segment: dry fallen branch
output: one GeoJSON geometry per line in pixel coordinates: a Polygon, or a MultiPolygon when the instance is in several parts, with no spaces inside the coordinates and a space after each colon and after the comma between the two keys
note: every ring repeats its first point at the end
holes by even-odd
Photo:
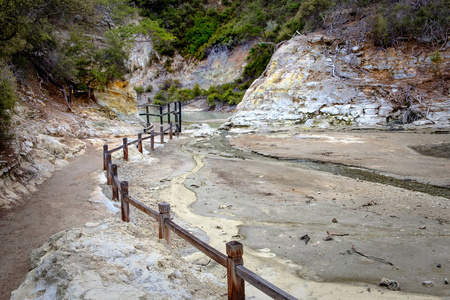
{"type": "Polygon", "coordinates": [[[375,257],[370,255],[366,255],[361,252],[359,252],[352,244],[351,253],[350,250],[346,251],[350,254],[351,254],[355,253],[367,258],[370,259],[387,264],[393,266],[394,266],[394,264],[381,258],[375,257]]]}
{"type": "Polygon", "coordinates": [[[347,236],[350,234],[346,233],[330,233],[328,230],[327,233],[327,237],[323,239],[325,240],[323,241],[328,241],[333,239],[333,236],[347,236]]]}

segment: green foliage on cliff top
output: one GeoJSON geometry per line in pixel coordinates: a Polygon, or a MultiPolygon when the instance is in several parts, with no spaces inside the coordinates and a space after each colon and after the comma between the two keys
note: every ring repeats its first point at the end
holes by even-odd
{"type": "Polygon", "coordinates": [[[350,20],[358,14],[369,19],[367,28],[371,28],[375,44],[386,46],[393,45],[398,39],[410,38],[425,43],[442,43],[446,38],[450,28],[450,0],[409,0],[405,1],[391,0],[260,0],[222,1],[222,5],[213,5],[208,1],[197,0],[193,1],[181,0],[135,0],[131,2],[141,8],[144,15],[152,19],[160,21],[161,26],[178,38],[174,46],[182,55],[203,58],[214,45],[223,45],[232,47],[252,39],[267,43],[276,43],[289,38],[297,32],[303,33],[312,31],[316,29],[328,29],[341,24],[333,24],[329,15],[345,13],[350,20]],[[368,7],[372,9],[361,14],[361,10],[368,7]]]}
{"type": "Polygon", "coordinates": [[[448,35],[450,28],[450,0],[432,0],[410,1],[403,1],[385,0],[379,8],[374,23],[373,32],[375,44],[383,46],[391,46],[397,44],[399,39],[403,40],[407,39],[410,40],[415,39],[423,43],[429,44],[434,43],[438,44],[447,40],[448,35]]]}

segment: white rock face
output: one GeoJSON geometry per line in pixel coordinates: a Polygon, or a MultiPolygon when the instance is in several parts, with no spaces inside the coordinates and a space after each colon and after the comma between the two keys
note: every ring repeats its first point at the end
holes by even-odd
{"type": "Polygon", "coordinates": [[[123,222],[117,219],[111,219],[99,224],[88,224],[83,228],[67,230],[54,235],[42,246],[31,253],[31,270],[22,284],[16,291],[12,292],[11,300],[36,299],[84,299],[89,300],[110,299],[218,299],[226,292],[224,286],[220,284],[209,274],[196,273],[183,259],[164,242],[157,241],[156,231],[145,231],[131,224],[123,222]]]}
{"type": "MultiPolygon", "coordinates": [[[[449,61],[442,62],[440,66],[434,65],[429,58],[433,53],[423,51],[417,57],[392,49],[384,51],[362,46],[354,47],[339,46],[339,41],[331,37],[317,34],[308,36],[297,36],[282,45],[273,56],[266,70],[260,78],[255,81],[247,91],[232,120],[233,127],[259,127],[267,125],[277,126],[302,124],[311,119],[307,125],[317,126],[342,125],[357,125],[366,126],[385,125],[387,116],[390,120],[402,121],[409,116],[414,116],[415,120],[408,120],[408,124],[420,119],[428,120],[439,126],[448,126],[450,122],[450,104],[447,89],[436,90],[425,83],[434,79],[439,80],[436,69],[449,73],[449,61]]],[[[449,50],[444,50],[443,56],[447,57],[449,50]]]]}

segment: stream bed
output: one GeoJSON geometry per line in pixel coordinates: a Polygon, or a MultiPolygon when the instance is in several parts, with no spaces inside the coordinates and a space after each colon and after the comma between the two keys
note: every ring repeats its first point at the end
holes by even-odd
{"type": "MultiPolygon", "coordinates": [[[[426,298],[426,294],[442,297],[450,296],[444,281],[450,269],[436,266],[450,265],[449,244],[450,231],[449,188],[417,182],[367,168],[330,162],[273,155],[265,151],[263,138],[253,140],[247,135],[222,134],[188,143],[182,148],[190,153],[203,156],[203,167],[197,172],[186,177],[184,185],[195,193],[197,200],[190,205],[191,212],[204,217],[201,228],[206,231],[213,245],[236,239],[243,243],[249,264],[267,276],[273,282],[301,297],[308,295],[294,277],[319,282],[343,283],[366,288],[360,291],[363,295],[348,295],[347,299],[375,299],[387,291],[377,286],[383,277],[398,281],[403,292],[423,294],[418,298],[426,298]],[[239,222],[237,233],[227,225],[239,222]],[[425,287],[421,282],[432,280],[433,288],[425,287]],[[239,138],[246,139],[246,144],[239,144],[239,138]],[[269,269],[276,273],[268,276],[269,269]],[[362,253],[372,259],[357,254],[362,253]]],[[[324,286],[312,293],[316,297],[329,295],[331,286],[324,286]]],[[[383,297],[393,298],[414,297],[410,294],[404,295],[396,292],[383,297]]],[[[283,140],[283,146],[287,147],[292,140],[283,140]]],[[[337,150],[327,144],[330,153],[337,150]]],[[[267,143],[270,149],[274,148],[271,140],[267,143]]],[[[301,155],[299,148],[295,148],[296,155],[301,155]]]]}

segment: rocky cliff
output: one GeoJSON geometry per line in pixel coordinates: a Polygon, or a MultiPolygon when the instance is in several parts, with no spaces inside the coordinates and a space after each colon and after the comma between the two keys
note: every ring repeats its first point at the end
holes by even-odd
{"type": "Polygon", "coordinates": [[[263,75],[253,83],[247,91],[232,120],[232,125],[238,127],[242,126],[259,127],[269,125],[292,125],[301,124],[323,128],[335,125],[348,125],[367,126],[404,124],[448,126],[450,118],[450,105],[448,83],[450,76],[450,43],[438,50],[433,50],[408,44],[401,45],[396,48],[378,49],[368,43],[359,45],[343,42],[331,36],[316,34],[297,36],[286,42],[276,51],[263,75]]]}
{"type": "Polygon", "coordinates": [[[246,59],[250,49],[255,43],[251,41],[230,50],[226,47],[218,46],[212,49],[204,60],[200,61],[193,59],[187,59],[176,53],[173,58],[161,56],[154,50],[152,41],[149,37],[141,36],[137,36],[135,45],[131,51],[128,65],[131,72],[129,81],[132,87],[143,87],[146,91],[138,97],[138,103],[145,103],[155,95],[166,80],[178,80],[181,84],[183,88],[193,88],[197,83],[200,88],[207,89],[212,85],[220,85],[234,81],[240,77],[247,63],[246,59]],[[148,91],[147,87],[151,87],[151,91],[148,91]]]}
{"type": "Polygon", "coordinates": [[[136,92],[133,88],[128,81],[115,81],[110,84],[103,90],[96,90],[94,94],[98,104],[112,111],[119,116],[124,115],[130,115],[138,113],[136,97],[137,98],[136,92]]]}

